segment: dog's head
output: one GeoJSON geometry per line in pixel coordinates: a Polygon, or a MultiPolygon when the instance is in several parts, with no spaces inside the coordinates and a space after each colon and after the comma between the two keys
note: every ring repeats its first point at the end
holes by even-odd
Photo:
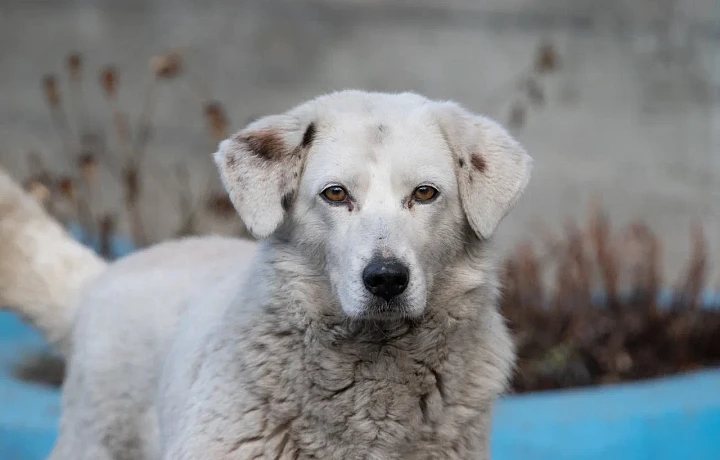
{"type": "Polygon", "coordinates": [[[386,94],[344,91],[315,99],[284,114],[260,119],[221,144],[215,158],[231,198],[250,232],[261,239],[279,231],[312,258],[321,262],[343,312],[350,317],[378,319],[421,316],[435,279],[467,245],[490,237],[499,223],[521,195],[529,179],[532,161],[519,144],[496,122],[471,113],[453,103],[431,101],[415,94],[386,94]]]}

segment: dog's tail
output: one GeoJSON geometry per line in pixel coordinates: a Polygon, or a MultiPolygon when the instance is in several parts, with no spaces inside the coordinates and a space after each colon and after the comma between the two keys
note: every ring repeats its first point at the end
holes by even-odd
{"type": "Polygon", "coordinates": [[[107,264],[92,251],[74,240],[55,219],[49,216],[39,203],[27,193],[0,167],[0,308],[13,310],[44,332],[49,341],[64,348],[68,343],[79,295],[85,284],[105,270],[107,264]]]}

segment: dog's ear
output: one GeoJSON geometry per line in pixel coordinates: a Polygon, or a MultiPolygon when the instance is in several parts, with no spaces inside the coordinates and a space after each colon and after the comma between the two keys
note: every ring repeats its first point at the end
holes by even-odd
{"type": "Polygon", "coordinates": [[[252,123],[232,137],[220,143],[219,148],[214,157],[223,182],[236,209],[249,231],[257,238],[266,238],[276,230],[285,218],[295,199],[305,156],[313,140],[315,133],[315,123],[307,122],[295,114],[288,114],[268,116],[252,123]]]}
{"type": "Polygon", "coordinates": [[[532,166],[532,159],[518,142],[498,123],[488,118],[473,114],[453,103],[443,103],[439,114],[441,130],[454,155],[459,190],[463,208],[470,225],[475,233],[482,238],[489,238],[497,226],[519,199],[526,187],[530,178],[532,166]]]}

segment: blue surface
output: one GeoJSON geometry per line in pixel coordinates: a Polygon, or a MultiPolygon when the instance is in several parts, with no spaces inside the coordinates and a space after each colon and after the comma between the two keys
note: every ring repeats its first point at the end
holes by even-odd
{"type": "MultiPolygon", "coordinates": [[[[133,242],[126,238],[120,236],[114,235],[110,237],[109,245],[110,249],[110,258],[114,259],[120,257],[127,255],[134,251],[136,248],[133,242]]],[[[68,228],[69,231],[75,239],[92,248],[96,251],[98,251],[100,246],[100,242],[98,237],[87,232],[85,232],[83,228],[76,224],[71,223],[68,228]]]]}
{"type": "Polygon", "coordinates": [[[50,451],[57,433],[57,422],[60,411],[60,394],[55,388],[39,384],[31,384],[17,380],[14,376],[14,370],[24,359],[47,350],[44,340],[36,331],[27,326],[16,316],[3,311],[0,315],[0,460],[26,460],[43,459],[50,451]]]}
{"type": "MultiPolygon", "coordinates": [[[[616,385],[594,389],[551,392],[504,398],[496,407],[492,444],[493,460],[562,460],[566,459],[661,460],[720,460],[720,370],[711,370],[680,376],[639,383],[616,385]]],[[[45,386],[19,382],[13,376],[13,369],[26,357],[45,350],[46,345],[38,334],[10,313],[0,313],[0,460],[41,460],[49,453],[56,436],[60,404],[59,391],[45,386]]]]}
{"type": "Polygon", "coordinates": [[[493,459],[558,460],[568,459],[601,460],[641,460],[720,459],[720,370],[716,369],[644,382],[608,386],[594,389],[561,391],[510,397],[503,400],[496,410],[493,437],[493,459]]]}

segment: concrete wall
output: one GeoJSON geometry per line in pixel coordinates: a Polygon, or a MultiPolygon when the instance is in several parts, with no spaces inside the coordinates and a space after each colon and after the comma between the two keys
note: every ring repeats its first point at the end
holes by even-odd
{"type": "MultiPolygon", "coordinates": [[[[720,84],[720,4],[712,0],[494,0],[486,2],[425,0],[416,2],[347,0],[298,2],[289,1],[86,0],[39,3],[22,0],[0,1],[0,163],[21,176],[27,173],[26,153],[38,150],[57,171],[70,171],[60,138],[54,130],[39,87],[42,74],[63,71],[65,54],[74,49],[84,54],[87,70],[82,101],[86,115],[78,130],[93,132],[109,130],[110,116],[95,79],[98,67],[111,62],[121,69],[121,105],[134,114],[140,113],[149,83],[148,58],[171,48],[183,49],[189,73],[158,88],[154,136],[150,144],[148,195],[143,210],[157,238],[177,227],[176,206],[178,189],[190,186],[198,197],[200,189],[219,186],[208,155],[214,148],[205,131],[201,97],[217,98],[226,105],[235,129],[254,116],[280,111],[319,93],[350,87],[378,90],[414,90],[432,97],[454,99],[506,122],[513,103],[528,104],[515,89],[516,83],[530,68],[539,41],[552,39],[563,61],[560,70],[541,79],[546,101],[542,107],[530,106],[524,126],[512,128],[537,160],[535,175],[526,197],[503,226],[500,240],[504,246],[533,234],[532,221],[538,217],[557,228],[566,216],[584,217],[590,197],[599,196],[618,225],[636,217],[646,219],[663,239],[667,274],[673,276],[683,269],[689,243],[688,229],[691,219],[701,219],[710,238],[715,260],[720,261],[720,119],[718,96],[720,84]],[[190,184],[179,184],[171,166],[185,160],[192,170],[190,184]]],[[[101,202],[110,209],[121,192],[112,172],[105,170],[101,202]]]]}

